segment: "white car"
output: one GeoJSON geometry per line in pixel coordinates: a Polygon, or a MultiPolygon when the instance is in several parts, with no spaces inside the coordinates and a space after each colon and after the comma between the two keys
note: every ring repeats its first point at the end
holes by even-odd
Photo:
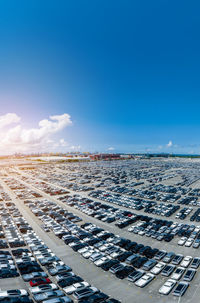
{"type": "Polygon", "coordinates": [[[98,252],[94,252],[90,257],[89,259],[93,262],[94,262],[100,259],[104,256],[102,253],[98,252]]]}
{"type": "Polygon", "coordinates": [[[4,291],[0,291],[0,299],[8,297],[24,296],[28,296],[28,292],[24,289],[18,289],[14,290],[10,290],[4,291]]]}
{"type": "Polygon", "coordinates": [[[91,285],[87,282],[83,281],[83,282],[73,284],[73,285],[63,288],[63,289],[65,292],[65,293],[69,295],[74,293],[74,292],[85,288],[91,285]]]}
{"type": "MultiPolygon", "coordinates": [[[[42,254],[40,250],[36,250],[38,251],[34,251],[34,255],[37,256],[41,255],[42,254]]],[[[50,253],[51,253],[51,250],[50,249],[46,249],[45,252],[50,253]]]]}
{"type": "Polygon", "coordinates": [[[146,274],[139,279],[139,280],[135,282],[135,285],[140,287],[144,287],[149,283],[155,278],[155,275],[151,273],[148,273],[146,274]]]}
{"type": "Polygon", "coordinates": [[[46,291],[58,289],[57,285],[53,283],[49,283],[51,284],[45,284],[30,288],[29,289],[32,294],[35,294],[40,293],[46,291]]]}
{"type": "Polygon", "coordinates": [[[178,267],[174,272],[171,277],[172,279],[176,280],[180,280],[180,279],[184,273],[185,272],[185,268],[181,267],[178,267]]]}
{"type": "Polygon", "coordinates": [[[194,240],[189,238],[185,243],[185,247],[190,247],[192,244],[194,240]]]}
{"type": "MultiPolygon", "coordinates": [[[[35,245],[32,240],[31,243],[29,245],[30,248],[35,247],[35,245]]],[[[41,240],[40,245],[44,245],[44,241],[43,243],[41,240]]],[[[28,242],[28,241],[27,240],[27,242],[28,242]]]]}
{"type": "Polygon", "coordinates": [[[176,284],[176,281],[172,279],[168,279],[162,286],[159,290],[160,295],[161,294],[168,295],[172,290],[176,284]]]}
{"type": "Polygon", "coordinates": [[[111,243],[114,239],[114,237],[109,237],[106,241],[109,243],[111,243]]]}
{"type": "Polygon", "coordinates": [[[160,262],[156,264],[150,271],[152,274],[156,274],[156,275],[160,273],[165,266],[166,264],[162,262],[160,262]]]}
{"type": "Polygon", "coordinates": [[[56,255],[53,253],[47,253],[50,255],[46,256],[44,255],[46,254],[43,254],[37,255],[37,259],[39,260],[44,258],[47,257],[53,257],[56,255]]]}
{"type": "Polygon", "coordinates": [[[114,252],[111,254],[110,253],[110,257],[115,259],[116,258],[124,252],[121,250],[114,252]]]}
{"type": "Polygon", "coordinates": [[[178,242],[179,247],[180,246],[183,246],[185,243],[187,239],[186,237],[182,237],[178,242]]]}
{"type": "Polygon", "coordinates": [[[8,264],[0,264],[0,270],[3,269],[7,269],[8,268],[12,270],[17,268],[16,267],[14,264],[10,264],[6,263],[8,264]]]}
{"type": "Polygon", "coordinates": [[[104,252],[105,251],[110,247],[111,247],[113,246],[109,243],[107,243],[99,247],[99,251],[104,252]]]}
{"type": "Polygon", "coordinates": [[[193,258],[190,256],[186,256],[182,261],[180,264],[180,266],[185,268],[188,267],[191,262],[193,258]]]}
{"type": "Polygon", "coordinates": [[[66,265],[63,261],[55,261],[51,263],[51,267],[63,266],[66,265]]]}
{"type": "Polygon", "coordinates": [[[83,256],[83,257],[87,259],[95,252],[94,248],[93,250],[89,250],[81,255],[83,256]]]}
{"type": "Polygon", "coordinates": [[[89,247],[84,247],[80,249],[79,248],[78,253],[82,254],[88,251],[89,247]]]}
{"type": "Polygon", "coordinates": [[[31,262],[36,261],[34,257],[21,257],[23,258],[15,259],[16,264],[20,264],[25,262],[26,261],[30,261],[31,262]]]}
{"type": "Polygon", "coordinates": [[[199,232],[200,230],[200,226],[196,226],[195,230],[193,231],[195,232],[199,232]]]}
{"type": "Polygon", "coordinates": [[[107,257],[105,256],[100,259],[94,262],[95,265],[99,267],[100,266],[106,262],[107,261],[111,259],[108,255],[107,257]]]}
{"type": "Polygon", "coordinates": [[[4,261],[0,260],[0,265],[6,264],[9,265],[7,264],[12,265],[14,264],[14,261],[12,260],[6,259],[2,260],[4,261]]]}

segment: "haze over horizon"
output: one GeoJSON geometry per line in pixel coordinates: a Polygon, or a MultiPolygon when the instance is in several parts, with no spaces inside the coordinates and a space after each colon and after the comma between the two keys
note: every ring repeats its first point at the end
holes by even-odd
{"type": "Polygon", "coordinates": [[[173,2],[166,0],[158,1],[88,1],[32,1],[5,1],[0,2],[0,33],[1,37],[0,58],[0,154],[11,154],[15,152],[66,151],[134,152],[181,153],[200,154],[200,125],[199,121],[200,103],[200,44],[199,35],[200,21],[199,16],[200,2],[179,1],[173,2]]]}

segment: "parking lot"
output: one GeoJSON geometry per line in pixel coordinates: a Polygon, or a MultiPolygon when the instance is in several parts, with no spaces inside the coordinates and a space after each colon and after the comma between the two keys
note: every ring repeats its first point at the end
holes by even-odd
{"type": "MultiPolygon", "coordinates": [[[[0,180],[2,201],[1,224],[10,228],[17,224],[19,241],[25,241],[24,246],[19,243],[17,247],[30,249],[30,243],[37,243],[29,237],[38,237],[58,259],[71,268],[75,274],[99,290],[96,294],[105,294],[105,297],[94,297],[94,301],[86,302],[112,302],[107,296],[114,298],[122,302],[198,302],[198,295],[200,282],[199,271],[199,266],[193,268],[193,261],[199,258],[200,228],[198,221],[198,210],[200,203],[199,191],[200,166],[196,163],[177,160],[130,161],[122,161],[79,163],[23,165],[15,165],[1,169],[0,180]],[[181,277],[174,282],[174,286],[167,295],[159,293],[160,289],[167,280],[172,279],[174,272],[180,267],[184,269],[181,277]],[[132,282],[128,277],[135,271],[143,271],[143,275],[152,274],[152,280],[141,288],[139,279],[132,282]],[[181,299],[173,294],[178,284],[182,282],[187,283],[187,288],[181,299]],[[105,270],[103,264],[111,260],[123,267],[113,274],[114,267],[105,270]],[[191,281],[186,280],[186,273],[191,267],[195,273],[191,281]],[[159,273],[153,274],[156,264],[163,265],[162,269],[159,273]],[[168,261],[163,260],[169,252],[173,252],[172,259],[168,261]],[[187,256],[191,257],[190,262],[184,266],[184,261],[187,256]],[[181,255],[180,263],[174,263],[177,255],[181,255]],[[159,260],[159,251],[164,251],[165,255],[159,260]],[[133,255],[133,262],[129,263],[128,257],[133,255]],[[4,211],[8,206],[8,213],[6,219],[4,211]],[[146,265],[149,260],[154,260],[151,268],[151,263],[146,265]],[[169,268],[173,272],[164,273],[169,268]],[[17,209],[12,210],[13,204],[17,209]]],[[[1,290],[12,289],[27,289],[30,293],[30,300],[36,300],[30,291],[30,286],[23,280],[19,272],[19,276],[0,279],[1,290]]],[[[2,247],[0,251],[8,251],[12,256],[12,250],[16,249],[8,240],[9,235],[4,232],[8,247],[2,247]]],[[[33,251],[33,256],[40,265],[43,271],[49,274],[47,265],[42,265],[41,261],[33,251]]],[[[62,292],[65,287],[64,282],[57,286],[62,292]]],[[[57,283],[54,276],[50,276],[52,283],[57,283]]],[[[70,294],[69,299],[77,302],[75,297],[70,294]]],[[[14,260],[18,273],[19,269],[15,256],[14,260]]],[[[47,264],[52,266],[53,259],[47,264]]]]}

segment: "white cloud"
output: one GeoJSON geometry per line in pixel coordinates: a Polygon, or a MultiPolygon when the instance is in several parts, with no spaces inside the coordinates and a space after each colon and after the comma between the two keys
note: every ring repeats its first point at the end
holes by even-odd
{"type": "Polygon", "coordinates": [[[166,146],[167,147],[169,148],[173,146],[173,144],[171,140],[170,140],[166,146]]]}
{"type": "Polygon", "coordinates": [[[116,149],[114,147],[110,147],[109,146],[108,151],[112,151],[116,149]]]}
{"type": "MultiPolygon", "coordinates": [[[[62,130],[66,127],[72,124],[71,118],[69,114],[66,114],[50,116],[49,119],[40,120],[37,128],[31,128],[27,129],[22,127],[22,125],[18,124],[14,127],[10,127],[5,129],[5,126],[9,126],[13,123],[17,123],[20,121],[20,117],[13,113],[9,113],[3,116],[0,116],[0,129],[4,129],[0,134],[0,151],[6,151],[6,153],[29,151],[37,150],[39,152],[49,146],[54,142],[49,137],[62,130]]],[[[59,143],[60,146],[66,146],[67,144],[65,140],[61,139],[59,143]]]]}
{"type": "Polygon", "coordinates": [[[0,129],[8,125],[19,122],[21,118],[14,113],[7,113],[7,114],[0,116],[0,129]]]}

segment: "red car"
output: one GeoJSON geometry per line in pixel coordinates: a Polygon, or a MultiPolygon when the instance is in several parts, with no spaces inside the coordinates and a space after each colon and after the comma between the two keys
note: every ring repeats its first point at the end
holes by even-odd
{"type": "Polygon", "coordinates": [[[32,280],[29,282],[31,287],[38,286],[43,284],[47,284],[51,283],[51,280],[48,278],[39,278],[32,280]]]}

